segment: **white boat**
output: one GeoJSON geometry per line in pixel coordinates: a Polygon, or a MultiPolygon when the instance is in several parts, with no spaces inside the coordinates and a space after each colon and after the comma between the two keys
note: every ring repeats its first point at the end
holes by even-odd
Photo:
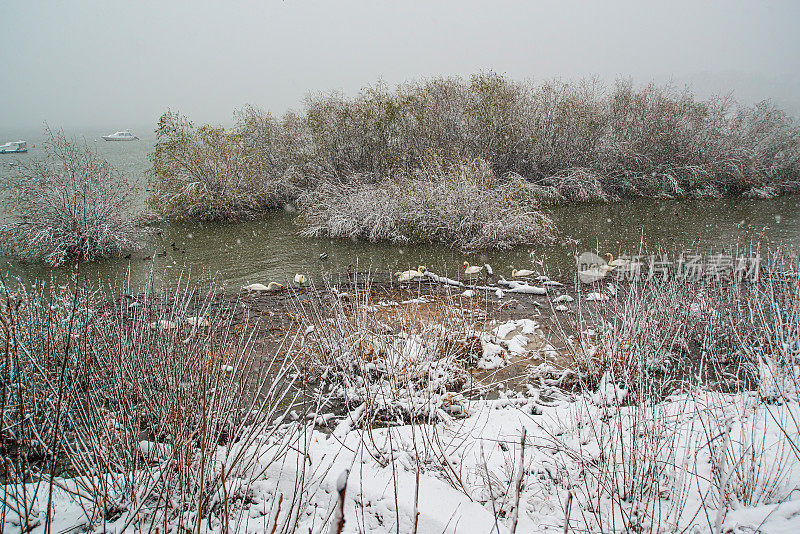
{"type": "Polygon", "coordinates": [[[16,141],[14,142],[10,142],[0,145],[0,154],[21,153],[27,153],[27,143],[24,141],[16,141]]]}
{"type": "Polygon", "coordinates": [[[105,136],[102,136],[102,139],[106,141],[129,141],[138,140],[139,138],[132,133],[131,130],[125,130],[121,131],[118,131],[113,134],[105,136]]]}

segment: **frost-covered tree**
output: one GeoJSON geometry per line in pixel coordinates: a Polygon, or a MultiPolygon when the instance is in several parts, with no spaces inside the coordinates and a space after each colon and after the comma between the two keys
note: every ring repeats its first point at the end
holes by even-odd
{"type": "Polygon", "coordinates": [[[0,186],[11,216],[11,221],[2,228],[2,242],[11,254],[26,260],[46,262],[57,266],[70,259],[89,260],[113,255],[136,247],[142,231],[131,216],[133,189],[125,176],[100,157],[87,144],[68,140],[62,132],[54,132],[48,128],[43,157],[34,159],[17,167],[8,180],[0,186]]]}

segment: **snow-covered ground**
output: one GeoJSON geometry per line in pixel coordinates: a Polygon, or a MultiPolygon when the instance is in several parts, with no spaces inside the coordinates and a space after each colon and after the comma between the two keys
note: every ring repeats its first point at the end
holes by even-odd
{"type": "MultiPolygon", "coordinates": [[[[698,390],[669,397],[661,403],[622,407],[606,393],[570,395],[550,390],[546,400],[533,388],[528,394],[467,403],[467,417],[388,428],[352,428],[361,407],[325,431],[301,421],[282,424],[281,437],[251,444],[246,451],[220,447],[214,459],[217,473],[239,454],[251,459],[226,472],[225,488],[208,497],[228,512],[210,514],[200,522],[200,531],[263,532],[328,532],[338,499],[337,481],[345,476],[344,532],[509,532],[516,501],[520,502],[518,532],[563,532],[569,505],[569,531],[736,532],[794,533],[800,531],[800,475],[797,420],[800,410],[796,401],[766,404],[754,393],[724,394],[698,390]],[[524,452],[519,451],[523,427],[526,434],[524,452]]],[[[70,480],[59,480],[53,496],[53,532],[80,532],[89,523],[78,497],[66,490],[76,487],[70,480]]],[[[94,524],[95,531],[148,531],[147,514],[140,509],[141,519],[128,524],[135,510],[122,511],[114,520],[94,524]]],[[[168,530],[196,529],[196,516],[189,512],[167,524],[168,530]]],[[[40,485],[34,532],[42,532],[47,483],[40,485]]],[[[6,509],[5,532],[20,531],[19,519],[11,508],[6,509]]]]}
{"type": "MultiPolygon", "coordinates": [[[[243,410],[233,429],[226,426],[241,403],[213,404],[207,418],[217,434],[198,440],[198,423],[160,433],[160,444],[148,441],[103,411],[102,435],[83,451],[78,440],[66,441],[91,477],[54,480],[51,503],[50,480],[5,486],[4,532],[45,532],[46,510],[51,509],[52,532],[340,532],[400,533],[513,532],[682,532],[800,533],[800,420],[797,315],[780,315],[786,307],[777,304],[748,328],[715,333],[710,329],[732,324],[718,314],[733,307],[661,293],[662,304],[653,306],[648,295],[625,302],[621,321],[604,318],[620,297],[607,291],[600,294],[598,315],[579,314],[575,329],[556,338],[542,326],[540,315],[497,322],[474,308],[475,295],[374,302],[354,295],[327,316],[307,314],[300,318],[291,346],[302,365],[286,365],[287,383],[306,383],[305,400],[285,406],[277,395],[269,406],[243,410]],[[674,355],[699,339],[703,342],[699,363],[674,355]],[[492,378],[519,363],[512,380],[492,378]],[[109,476],[117,461],[136,468],[109,476]],[[568,355],[571,368],[553,364],[568,355]],[[743,353],[732,359],[731,345],[743,353]],[[733,338],[737,345],[716,343],[733,338]]],[[[219,360],[216,375],[234,376],[243,369],[219,360]]],[[[200,404],[186,401],[167,414],[191,414],[200,404]]],[[[574,306],[572,297],[557,297],[554,303],[574,306]]],[[[221,396],[216,388],[207,393],[217,402],[221,396]]]]}

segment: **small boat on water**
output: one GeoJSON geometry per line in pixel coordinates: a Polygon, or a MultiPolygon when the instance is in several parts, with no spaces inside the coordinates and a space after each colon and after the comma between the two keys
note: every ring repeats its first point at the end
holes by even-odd
{"type": "Polygon", "coordinates": [[[13,141],[15,142],[10,142],[0,145],[0,154],[25,153],[27,152],[27,143],[24,141],[13,141]]]}
{"type": "Polygon", "coordinates": [[[112,134],[106,136],[102,136],[102,139],[106,141],[131,141],[140,139],[136,136],[129,130],[118,131],[112,134]]]}

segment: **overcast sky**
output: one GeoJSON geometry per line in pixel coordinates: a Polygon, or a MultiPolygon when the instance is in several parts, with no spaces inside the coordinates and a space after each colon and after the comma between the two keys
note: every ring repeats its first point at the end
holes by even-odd
{"type": "Polygon", "coordinates": [[[795,112],[800,109],[800,2],[736,1],[556,1],[368,2],[334,1],[324,2],[86,1],[7,2],[0,16],[0,49],[4,58],[0,67],[0,128],[37,128],[44,120],[57,127],[150,125],[167,107],[181,111],[198,121],[229,123],[234,109],[248,102],[278,113],[299,105],[307,92],[337,89],[350,93],[381,78],[391,84],[429,75],[467,74],[490,69],[518,78],[572,78],[594,74],[608,80],[621,76],[640,81],[652,79],[696,83],[701,91],[735,89],[744,100],[772,96],[795,112]]]}

